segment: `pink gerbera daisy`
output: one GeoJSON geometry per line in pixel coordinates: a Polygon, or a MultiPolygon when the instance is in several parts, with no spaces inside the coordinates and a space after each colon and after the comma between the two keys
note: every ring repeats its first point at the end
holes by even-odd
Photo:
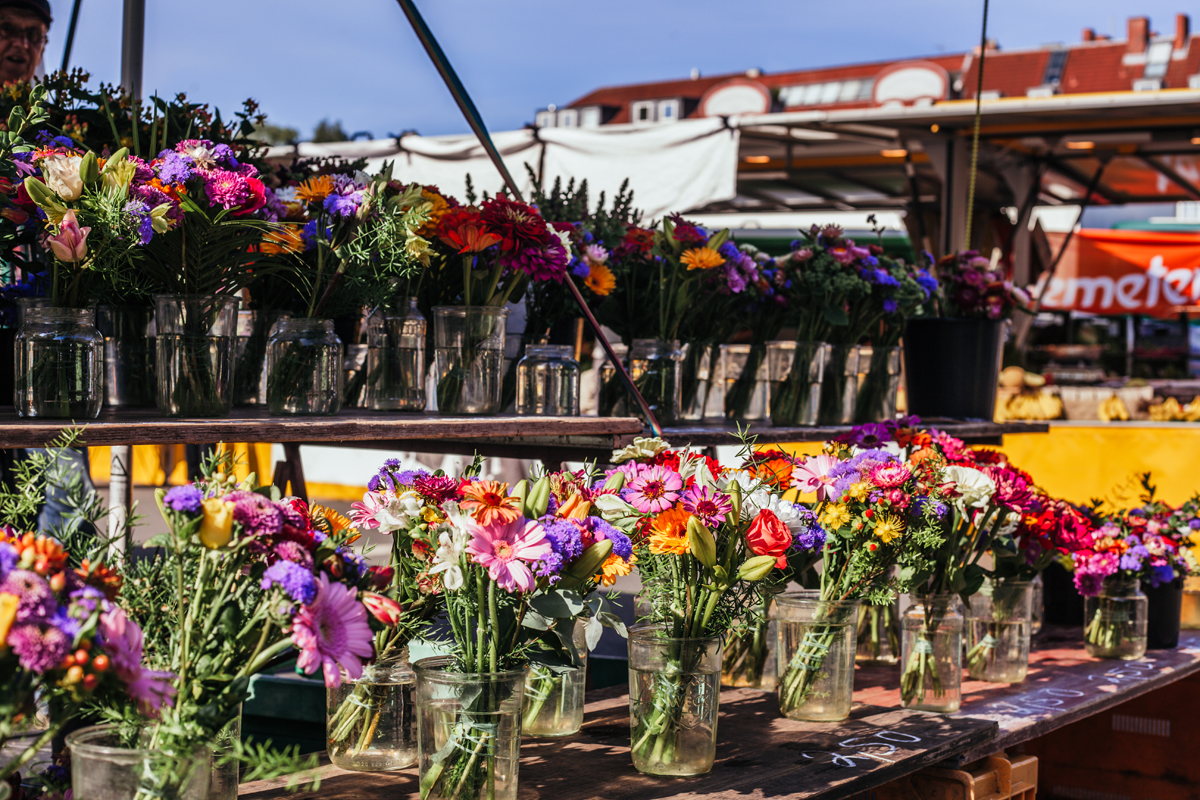
{"type": "Polygon", "coordinates": [[[553,551],[541,525],[536,521],[520,517],[511,521],[493,520],[489,525],[481,525],[473,520],[468,521],[467,526],[473,537],[465,549],[477,564],[486,568],[490,578],[506,591],[530,591],[536,586],[536,580],[528,565],[541,561],[553,551]]]}
{"type": "Polygon", "coordinates": [[[840,462],[832,456],[826,454],[822,454],[815,457],[809,458],[796,468],[795,476],[799,490],[804,493],[816,492],[818,501],[830,500],[834,494],[833,486],[835,479],[829,475],[831,471],[840,462]]]}
{"type": "Polygon", "coordinates": [[[312,674],[319,667],[323,668],[325,684],[329,688],[337,688],[341,682],[340,666],[350,679],[358,679],[362,673],[362,661],[373,656],[373,636],[367,617],[367,610],[357,598],[357,591],[352,587],[330,582],[326,574],[321,574],[316,598],[311,605],[301,607],[293,619],[292,641],[300,651],[296,665],[307,674],[312,674]]]}
{"type": "Polygon", "coordinates": [[[685,510],[697,517],[708,527],[716,527],[732,509],[732,501],[728,496],[695,483],[683,496],[682,505],[685,510]]]}
{"type": "Polygon", "coordinates": [[[683,484],[682,477],[677,473],[660,465],[656,465],[641,471],[628,482],[625,499],[642,513],[660,513],[672,507],[679,499],[683,484]]]}
{"type": "Polygon", "coordinates": [[[157,711],[164,705],[172,707],[176,689],[171,682],[176,676],[171,672],[148,669],[143,665],[143,632],[136,623],[128,618],[124,610],[114,607],[101,614],[99,622],[100,639],[104,652],[108,657],[118,678],[125,684],[129,696],[139,703],[144,713],[151,717],[157,717],[157,711]]]}

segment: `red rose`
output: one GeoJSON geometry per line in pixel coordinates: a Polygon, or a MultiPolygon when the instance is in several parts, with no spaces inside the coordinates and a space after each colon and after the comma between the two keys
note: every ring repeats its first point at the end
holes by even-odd
{"type": "Polygon", "coordinates": [[[250,191],[250,196],[246,202],[237,210],[233,212],[233,216],[239,217],[251,214],[259,210],[266,204],[265,187],[261,180],[254,178],[247,178],[246,181],[250,191]]]}
{"type": "Polygon", "coordinates": [[[776,567],[781,568],[786,567],[786,553],[792,546],[793,538],[789,528],[772,511],[764,509],[760,511],[751,524],[746,536],[747,545],[755,555],[769,555],[777,558],[776,567]]]}

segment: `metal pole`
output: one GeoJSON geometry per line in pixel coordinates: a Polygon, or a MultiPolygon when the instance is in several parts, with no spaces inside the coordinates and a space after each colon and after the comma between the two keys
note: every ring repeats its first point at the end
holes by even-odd
{"type": "MultiPolygon", "coordinates": [[[[413,0],[396,0],[399,4],[470,126],[515,198],[521,200],[522,194],[495,146],[477,109],[434,36],[417,10],[413,0]]],[[[662,435],[662,429],[638,388],[613,350],[578,288],[569,274],[564,277],[564,281],[612,364],[641,411],[652,433],[657,436],[662,435]]]]}
{"type": "Polygon", "coordinates": [[[145,9],[145,0],[124,0],[122,51],[121,62],[121,85],[133,100],[140,100],[142,91],[145,9]]]}
{"type": "Polygon", "coordinates": [[[108,561],[115,564],[123,562],[130,548],[129,532],[126,525],[133,500],[132,459],[133,447],[129,445],[114,445],[111,449],[111,467],[109,487],[109,511],[108,516],[109,554],[108,561]]]}
{"type": "Polygon", "coordinates": [[[74,40],[82,0],[74,0],[64,50],[61,71],[66,72],[68,68],[74,40]]]}

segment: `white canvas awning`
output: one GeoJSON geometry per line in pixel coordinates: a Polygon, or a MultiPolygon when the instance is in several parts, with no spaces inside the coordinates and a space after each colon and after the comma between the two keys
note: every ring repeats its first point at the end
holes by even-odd
{"type": "MultiPolygon", "coordinates": [[[[562,181],[587,179],[593,206],[602,190],[610,200],[627,178],[634,193],[634,203],[648,221],[673,212],[682,211],[733,198],[737,194],[738,131],[718,118],[685,121],[652,127],[616,126],[600,129],[558,128],[530,129],[493,133],[492,138],[513,177],[527,197],[533,185],[525,165],[543,176],[543,184],[548,190],[559,177],[562,181]]],[[[474,134],[429,137],[410,135],[397,139],[328,143],[306,143],[269,148],[270,158],[339,156],[350,159],[368,158],[369,171],[376,171],[387,161],[394,162],[394,175],[398,180],[436,185],[462,201],[468,173],[477,192],[497,193],[504,184],[474,134]]]]}

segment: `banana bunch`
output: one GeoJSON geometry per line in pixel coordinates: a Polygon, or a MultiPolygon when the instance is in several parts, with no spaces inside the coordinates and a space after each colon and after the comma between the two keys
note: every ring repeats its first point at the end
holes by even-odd
{"type": "Polygon", "coordinates": [[[1115,420],[1126,421],[1130,419],[1130,414],[1125,404],[1118,395],[1112,394],[1100,404],[1097,413],[1098,419],[1106,422],[1115,420]]]}
{"type": "Polygon", "coordinates": [[[1023,392],[1009,398],[1006,402],[999,404],[996,415],[996,421],[1023,420],[1050,420],[1062,418],[1063,413],[1063,405],[1061,400],[1058,396],[1043,392],[1023,392]]]}
{"type": "Polygon", "coordinates": [[[1150,406],[1148,410],[1151,421],[1186,421],[1191,422],[1200,421],[1200,398],[1195,398],[1184,407],[1173,397],[1168,397],[1165,401],[1159,404],[1150,406]]]}

